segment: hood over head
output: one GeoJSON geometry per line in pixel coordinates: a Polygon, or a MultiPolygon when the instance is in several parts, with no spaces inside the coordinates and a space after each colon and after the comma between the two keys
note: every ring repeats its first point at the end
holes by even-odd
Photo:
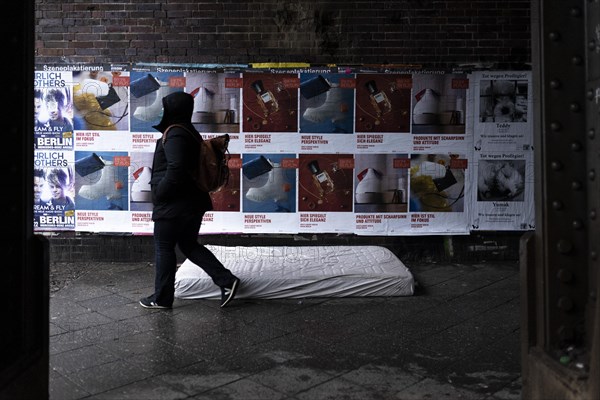
{"type": "Polygon", "coordinates": [[[163,97],[162,101],[163,105],[163,115],[161,121],[153,127],[162,133],[169,126],[177,123],[181,124],[186,123],[191,123],[191,118],[193,113],[194,103],[194,98],[191,94],[183,92],[175,92],[163,97]]]}

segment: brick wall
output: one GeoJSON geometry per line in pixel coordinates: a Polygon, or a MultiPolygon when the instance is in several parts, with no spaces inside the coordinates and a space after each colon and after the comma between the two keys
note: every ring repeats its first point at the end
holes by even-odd
{"type": "Polygon", "coordinates": [[[352,64],[416,64],[428,68],[449,68],[465,64],[488,68],[521,68],[530,62],[530,0],[460,0],[316,1],[304,2],[282,0],[214,1],[165,0],[161,1],[124,1],[36,0],[36,62],[40,64],[63,63],[126,63],[130,62],[169,63],[218,63],[293,62],[352,64]]]}
{"type": "MultiPolygon", "coordinates": [[[[492,261],[517,261],[519,257],[519,240],[523,233],[515,232],[480,232],[469,235],[449,236],[428,236],[378,237],[327,234],[313,235],[276,235],[272,234],[254,235],[200,235],[199,239],[201,243],[225,246],[313,246],[374,245],[387,247],[403,261],[426,262],[478,262],[487,260],[492,261]]],[[[50,237],[50,262],[73,262],[84,261],[107,262],[154,262],[153,236],[84,234],[66,232],[59,235],[50,237]]],[[[186,258],[178,252],[179,262],[183,262],[186,258]]]]}

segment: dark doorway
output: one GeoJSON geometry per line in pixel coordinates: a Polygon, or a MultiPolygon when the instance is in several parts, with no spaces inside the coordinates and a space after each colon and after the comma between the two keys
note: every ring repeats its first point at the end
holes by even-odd
{"type": "Polygon", "coordinates": [[[4,195],[0,200],[2,214],[0,252],[2,256],[2,280],[3,318],[0,342],[0,399],[39,399],[48,398],[48,343],[49,337],[48,248],[47,241],[33,234],[32,212],[33,206],[33,118],[34,0],[17,2],[5,10],[5,16],[2,27],[7,60],[3,68],[5,95],[3,103],[5,118],[1,163],[2,163],[4,195]]]}

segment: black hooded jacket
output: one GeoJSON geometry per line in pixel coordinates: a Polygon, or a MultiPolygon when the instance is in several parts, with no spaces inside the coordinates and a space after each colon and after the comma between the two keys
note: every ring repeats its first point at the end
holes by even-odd
{"type": "MultiPolygon", "coordinates": [[[[157,141],[153,161],[151,183],[153,207],[152,219],[157,220],[197,214],[212,210],[212,202],[209,194],[198,189],[189,171],[193,171],[198,161],[198,141],[185,129],[176,126],[168,131],[164,145],[162,138],[157,141]]],[[[163,116],[159,124],[153,127],[163,133],[171,124],[178,124],[186,126],[195,135],[200,136],[191,122],[194,103],[193,95],[183,92],[175,92],[163,98],[163,116]]]]}

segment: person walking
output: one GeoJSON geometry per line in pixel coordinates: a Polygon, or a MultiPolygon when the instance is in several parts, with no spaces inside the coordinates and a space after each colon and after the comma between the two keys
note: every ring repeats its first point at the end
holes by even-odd
{"type": "Polygon", "coordinates": [[[140,304],[146,308],[171,309],[174,300],[176,265],[176,245],[186,257],[204,270],[221,289],[221,307],[228,305],[234,298],[240,285],[240,280],[218,260],[210,250],[198,242],[198,236],[204,213],[213,209],[210,195],[197,188],[190,173],[198,163],[198,140],[191,135],[200,135],[191,122],[194,104],[193,96],[184,92],[174,92],[162,98],[163,114],[160,123],[153,127],[163,133],[163,138],[157,140],[152,167],[152,175],[150,180],[153,208],[155,260],[155,293],[140,300],[140,304]],[[167,128],[175,123],[186,127],[173,127],[164,135],[167,128]]]}

